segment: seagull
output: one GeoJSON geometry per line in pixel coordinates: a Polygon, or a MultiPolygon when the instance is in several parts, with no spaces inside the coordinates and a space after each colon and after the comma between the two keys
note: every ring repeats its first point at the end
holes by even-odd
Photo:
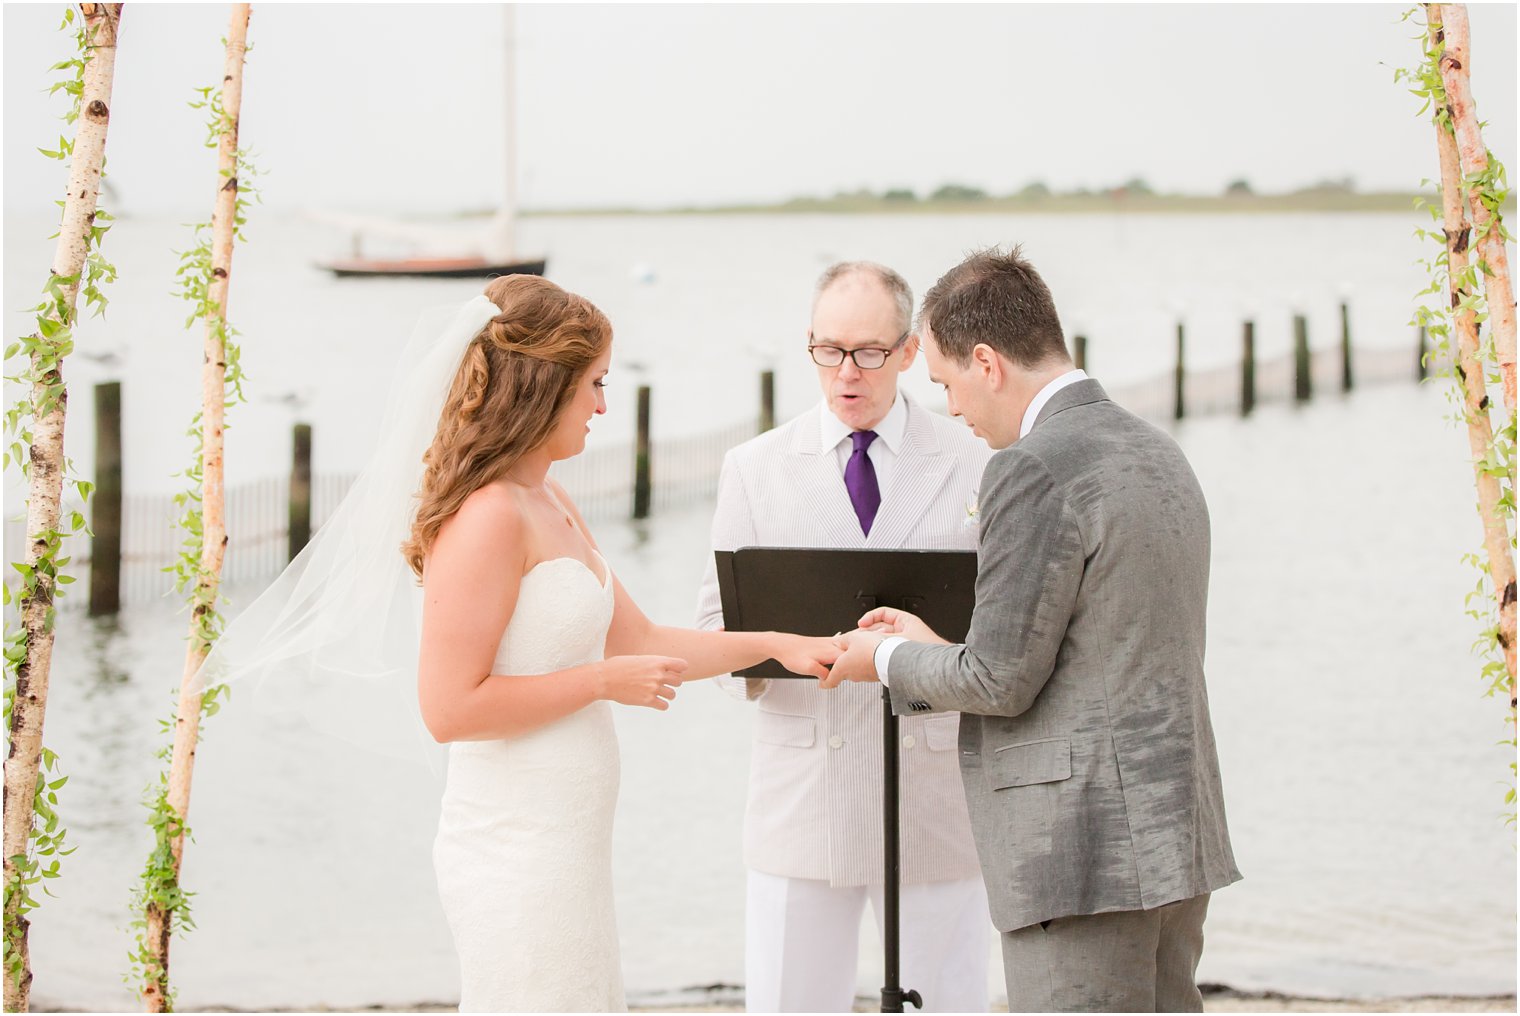
{"type": "Polygon", "coordinates": [[[261,401],[276,404],[289,406],[298,409],[305,409],[311,402],[311,389],[294,390],[273,395],[262,396],[261,401]]]}

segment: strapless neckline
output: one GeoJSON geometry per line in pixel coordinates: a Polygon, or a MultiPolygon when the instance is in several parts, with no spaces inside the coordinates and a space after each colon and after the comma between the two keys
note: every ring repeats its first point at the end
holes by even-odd
{"type": "Polygon", "coordinates": [[[569,562],[577,565],[596,580],[600,588],[604,590],[610,586],[611,578],[610,568],[605,559],[599,552],[592,550],[602,568],[605,577],[599,577],[589,564],[579,558],[567,555],[546,559],[533,566],[524,575],[524,580],[545,566],[564,562],[569,562]]]}

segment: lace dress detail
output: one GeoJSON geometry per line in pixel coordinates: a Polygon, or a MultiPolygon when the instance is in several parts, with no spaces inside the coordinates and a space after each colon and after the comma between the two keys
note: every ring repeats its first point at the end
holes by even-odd
{"type": "MultiPolygon", "coordinates": [[[[461,963],[461,1012],[618,1012],[625,1006],[611,879],[611,834],[620,774],[618,747],[609,703],[598,701],[552,724],[513,739],[452,743],[434,858],[440,894],[461,963]]],[[[523,578],[519,598],[496,655],[493,674],[546,674],[602,658],[613,609],[612,575],[603,560],[604,581],[576,558],[558,558],[539,563],[523,578]]]]}

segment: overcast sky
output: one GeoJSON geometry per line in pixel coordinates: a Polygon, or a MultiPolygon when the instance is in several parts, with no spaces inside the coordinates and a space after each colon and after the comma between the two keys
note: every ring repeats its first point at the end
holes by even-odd
{"type": "MultiPolygon", "coordinates": [[[[1419,58],[1400,5],[613,5],[522,5],[517,15],[521,193],[526,207],[642,206],[768,200],[861,187],[930,189],[953,180],[1004,193],[1039,179],[1058,189],[1109,186],[1139,175],[1159,189],[1214,193],[1239,176],[1265,192],[1350,176],[1361,189],[1411,189],[1436,172],[1432,130],[1392,71],[1419,58]]],[[[477,209],[496,204],[502,173],[503,18],[497,6],[254,4],[242,139],[257,152],[268,206],[381,212],[477,209]]],[[[133,2],[125,10],[107,155],[118,208],[131,212],[199,212],[208,206],[215,155],[201,147],[200,114],[185,108],[194,88],[218,80],[228,8],[223,4],[159,5],[133,2]]],[[[73,46],[57,29],[62,4],[4,5],[4,199],[7,213],[45,213],[63,185],[60,169],[34,152],[56,141],[62,98],[47,98],[48,66],[73,46]]],[[[1516,6],[1472,4],[1474,89],[1491,149],[1513,169],[1516,115],[1516,6]]]]}

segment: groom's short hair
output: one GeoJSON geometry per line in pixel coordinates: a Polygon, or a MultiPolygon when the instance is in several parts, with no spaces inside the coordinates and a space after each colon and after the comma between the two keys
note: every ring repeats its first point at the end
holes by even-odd
{"type": "Polygon", "coordinates": [[[1017,365],[1031,369],[1055,359],[1069,359],[1062,329],[1049,289],[1033,266],[1023,257],[1017,244],[1006,254],[996,247],[975,252],[943,275],[925,295],[919,318],[920,332],[927,326],[939,353],[958,365],[967,364],[977,343],[984,343],[1017,365]]]}

